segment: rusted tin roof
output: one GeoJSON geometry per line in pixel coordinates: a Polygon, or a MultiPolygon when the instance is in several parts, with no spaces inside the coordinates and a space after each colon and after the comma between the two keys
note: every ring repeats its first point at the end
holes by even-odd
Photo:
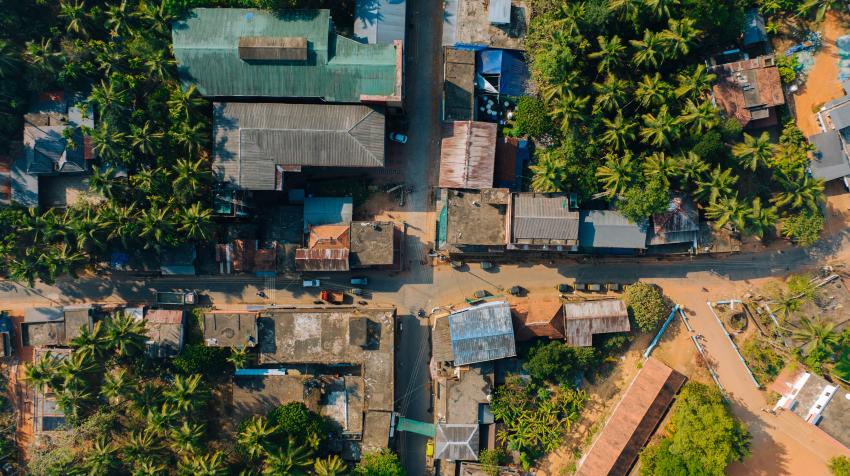
{"type": "Polygon", "coordinates": [[[457,121],[444,125],[441,152],[439,186],[445,188],[478,189],[493,188],[493,183],[497,129],[497,124],[472,121],[457,121]]]}

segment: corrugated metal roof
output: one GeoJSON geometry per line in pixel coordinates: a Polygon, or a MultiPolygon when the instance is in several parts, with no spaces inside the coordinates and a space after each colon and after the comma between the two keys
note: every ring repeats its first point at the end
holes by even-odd
{"type": "Polygon", "coordinates": [[[785,99],[778,70],[773,55],[767,55],[741,61],[714,66],[711,71],[717,75],[717,80],[713,86],[713,90],[718,106],[726,111],[728,116],[736,118],[743,127],[747,127],[751,121],[770,117],[770,110],[765,109],[784,104],[785,99]]]}
{"type": "Polygon", "coordinates": [[[350,197],[311,197],[305,199],[303,209],[304,231],[308,232],[310,226],[316,226],[330,224],[344,224],[352,222],[353,212],[353,199],[350,197]]]}
{"type": "Polygon", "coordinates": [[[514,195],[512,227],[512,242],[542,243],[563,242],[574,242],[578,239],[579,225],[579,212],[569,210],[569,197],[565,194],[548,194],[520,193],[514,195]]]}
{"type": "Polygon", "coordinates": [[[219,180],[252,190],[275,190],[275,165],[354,167],[380,167],[384,165],[385,136],[385,117],[381,108],[361,105],[332,105],[265,103],[214,103],[213,156],[213,168],[219,180]]]}
{"type": "Polygon", "coordinates": [[[511,0],[490,0],[488,10],[488,18],[490,23],[499,25],[510,24],[511,0]]]}
{"type": "Polygon", "coordinates": [[[460,460],[474,461],[478,461],[479,441],[479,424],[456,424],[438,423],[436,428],[435,445],[435,459],[441,459],[453,461],[462,461],[460,460]]]}
{"type": "Polygon", "coordinates": [[[300,248],[296,249],[295,260],[296,269],[300,271],[349,271],[349,250],[346,248],[300,248]]]}
{"type": "Polygon", "coordinates": [[[814,177],[828,181],[844,177],[850,175],[850,162],[843,149],[839,131],[829,131],[809,137],[809,142],[813,144],[815,148],[810,163],[811,170],[814,177]]]}
{"type": "Polygon", "coordinates": [[[445,188],[478,189],[492,188],[493,183],[497,129],[497,124],[472,121],[457,121],[444,125],[441,151],[439,186],[445,188]]]}
{"type": "Polygon", "coordinates": [[[764,18],[756,7],[754,7],[747,10],[745,20],[745,24],[743,40],[743,44],[747,46],[767,41],[767,36],[764,18]]]}
{"type": "Polygon", "coordinates": [[[686,195],[679,193],[673,193],[666,212],[652,215],[652,221],[653,225],[650,231],[649,245],[695,242],[699,231],[699,214],[693,201],[686,195]]]}
{"type": "Polygon", "coordinates": [[[641,450],[646,444],[666,413],[679,389],[687,378],[653,358],[649,358],[646,362],[627,390],[591,447],[586,453],[576,473],[577,476],[621,475],[629,474],[641,450]]]}
{"type": "Polygon", "coordinates": [[[592,335],[597,334],[619,332],[628,332],[631,328],[625,303],[620,300],[607,299],[581,302],[569,302],[564,304],[565,337],[567,344],[577,346],[592,346],[592,335]]]}
{"type": "Polygon", "coordinates": [[[580,211],[579,242],[583,248],[609,248],[646,249],[647,223],[635,224],[619,212],[615,211],[589,210],[591,211],[580,211]]]}
{"type": "Polygon", "coordinates": [[[826,114],[830,119],[835,130],[839,131],[850,126],[850,102],[846,102],[826,112],[826,114]]]}
{"type": "Polygon", "coordinates": [[[271,12],[256,9],[198,8],[192,10],[186,19],[174,22],[172,30],[173,48],[181,80],[185,85],[194,84],[202,95],[218,97],[252,96],[257,97],[314,97],[336,102],[359,102],[361,95],[392,96],[397,93],[397,53],[394,45],[367,45],[332,33],[329,10],[294,10],[271,12]],[[247,36],[282,37],[306,37],[308,44],[308,58],[306,62],[277,61],[247,62],[238,57],[238,38],[247,36]]]}
{"type": "Polygon", "coordinates": [[[516,356],[515,341],[509,304],[504,301],[496,301],[468,308],[454,313],[449,316],[452,351],[454,355],[454,364],[458,366],[516,356]]]}
{"type": "Polygon", "coordinates": [[[354,17],[354,34],[356,38],[365,40],[368,44],[391,44],[396,40],[404,41],[405,37],[406,15],[406,0],[357,0],[355,6],[354,17]]]}

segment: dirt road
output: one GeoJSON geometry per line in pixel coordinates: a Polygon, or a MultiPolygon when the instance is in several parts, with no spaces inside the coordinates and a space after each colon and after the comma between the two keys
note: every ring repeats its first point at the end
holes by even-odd
{"type": "Polygon", "coordinates": [[[823,24],[823,46],[815,56],[815,63],[807,78],[806,82],[794,96],[797,114],[797,125],[807,137],[822,132],[814,114],[825,102],[843,96],[844,92],[838,79],[839,72],[838,65],[839,57],[835,42],[837,38],[848,33],[847,27],[834,15],[829,14],[823,24]]]}

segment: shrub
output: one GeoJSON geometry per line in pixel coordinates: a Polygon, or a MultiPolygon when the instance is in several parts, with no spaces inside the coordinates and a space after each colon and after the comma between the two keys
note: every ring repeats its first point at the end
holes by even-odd
{"type": "Polygon", "coordinates": [[[656,179],[652,179],[644,186],[638,186],[630,187],[624,194],[622,198],[618,203],[618,207],[621,213],[633,222],[638,223],[642,222],[654,214],[662,212],[666,209],[669,203],[669,186],[664,180],[656,179]]]}
{"type": "Polygon", "coordinates": [[[173,361],[173,365],[177,371],[183,374],[188,375],[199,373],[209,376],[219,375],[226,371],[230,366],[227,360],[229,349],[216,347],[210,347],[200,344],[187,344],[173,361]]]}
{"type": "Polygon", "coordinates": [[[750,337],[741,347],[741,351],[750,368],[756,376],[760,383],[765,384],[774,380],[778,375],[784,366],[784,361],[780,355],[771,347],[756,337],[750,337]]]}
{"type": "Polygon", "coordinates": [[[479,457],[479,462],[481,465],[484,472],[492,476],[497,476],[499,473],[499,467],[504,464],[507,459],[507,453],[502,447],[497,447],[492,449],[487,449],[481,450],[479,457]]]}
{"type": "Polygon", "coordinates": [[[552,124],[545,105],[542,100],[534,97],[523,97],[519,99],[513,118],[513,128],[515,133],[519,135],[527,134],[532,137],[539,137],[552,131],[552,124]]]}
{"type": "Polygon", "coordinates": [[[727,153],[727,148],[724,143],[720,133],[716,131],[709,131],[701,136],[698,142],[693,146],[692,151],[700,157],[706,162],[711,163],[716,163],[722,160],[727,153]]]}
{"type": "Polygon", "coordinates": [[[809,211],[790,216],[782,222],[782,235],[802,247],[810,247],[820,239],[820,235],[824,227],[824,217],[818,212],[807,212],[809,211]]]}
{"type": "Polygon", "coordinates": [[[627,287],[624,296],[631,317],[638,328],[644,332],[649,332],[657,328],[661,321],[669,314],[670,308],[661,292],[655,285],[639,282],[627,287]]]}
{"type": "Polygon", "coordinates": [[[405,476],[405,471],[401,464],[397,455],[388,449],[384,449],[374,452],[365,454],[356,469],[355,474],[362,476],[405,476]]]}
{"type": "MultiPolygon", "coordinates": [[[[628,333],[617,333],[615,334],[600,334],[598,340],[594,345],[599,351],[599,352],[605,356],[615,354],[621,351],[630,344],[633,339],[632,335],[628,333]]],[[[593,336],[596,338],[597,334],[593,336]]]]}
{"type": "Polygon", "coordinates": [[[793,83],[796,78],[797,74],[796,68],[799,67],[798,55],[794,54],[790,56],[785,56],[781,55],[777,56],[777,61],[776,61],[782,83],[787,84],[793,83]]]}
{"type": "Polygon", "coordinates": [[[850,458],[843,456],[839,456],[837,457],[833,457],[829,462],[829,468],[834,476],[850,476],[850,458]]]}
{"type": "Polygon", "coordinates": [[[599,360],[594,347],[575,347],[567,345],[560,341],[553,340],[546,342],[540,342],[530,349],[528,356],[523,367],[528,371],[533,379],[563,385],[569,385],[586,370],[594,366],[599,360]]]}
{"type": "Polygon", "coordinates": [[[302,402],[290,402],[283,405],[279,406],[268,414],[269,422],[273,425],[277,425],[286,436],[291,436],[300,438],[306,435],[316,435],[321,443],[327,440],[328,434],[331,430],[331,426],[324,417],[310,410],[302,402]]]}

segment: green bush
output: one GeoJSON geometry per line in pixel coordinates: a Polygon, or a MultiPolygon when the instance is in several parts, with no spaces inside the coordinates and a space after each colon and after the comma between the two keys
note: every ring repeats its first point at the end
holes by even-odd
{"type": "Polygon", "coordinates": [[[482,466],[482,470],[489,475],[493,476],[497,476],[499,472],[499,467],[503,465],[507,459],[507,453],[502,447],[497,447],[492,449],[487,449],[481,450],[479,457],[479,462],[482,466]]]}
{"type": "Polygon", "coordinates": [[[756,337],[750,337],[741,347],[741,351],[748,365],[753,372],[760,383],[766,384],[774,380],[778,375],[784,366],[784,361],[780,355],[771,347],[756,337]]]}
{"type": "Polygon", "coordinates": [[[539,342],[529,350],[528,357],[523,365],[533,379],[563,385],[572,385],[575,379],[585,371],[594,367],[600,361],[594,347],[575,347],[567,345],[561,341],[552,340],[545,342],[539,342]]]}
{"type": "Polygon", "coordinates": [[[642,222],[654,214],[663,212],[667,207],[669,203],[669,185],[663,180],[657,178],[649,181],[645,186],[635,186],[631,187],[624,193],[622,198],[618,203],[619,211],[633,222],[638,223],[642,222]]]}
{"type": "Polygon", "coordinates": [[[602,355],[607,356],[615,354],[625,349],[633,340],[633,335],[628,333],[617,333],[615,334],[602,334],[594,335],[594,339],[598,341],[593,343],[602,355]]]}
{"type": "Polygon", "coordinates": [[[811,246],[820,239],[820,235],[824,227],[824,217],[818,212],[805,211],[791,216],[782,221],[782,232],[783,236],[791,240],[799,246],[806,247],[811,246]]]}
{"type": "Polygon", "coordinates": [[[787,84],[793,83],[796,78],[797,74],[796,68],[799,67],[798,55],[794,54],[790,56],[778,55],[776,61],[782,83],[787,84]]]}
{"type": "Polygon", "coordinates": [[[277,425],[282,433],[286,435],[301,438],[306,435],[316,435],[321,443],[326,441],[332,428],[326,418],[310,410],[302,402],[290,402],[283,405],[279,406],[268,414],[269,422],[273,425],[277,425]]]}
{"type": "Polygon", "coordinates": [[[177,371],[185,375],[201,373],[207,376],[214,376],[222,374],[232,366],[227,361],[229,350],[228,348],[210,347],[200,344],[187,344],[173,361],[173,365],[177,371]]]}
{"type": "Polygon", "coordinates": [[[833,457],[829,462],[829,468],[834,476],[850,476],[850,458],[843,456],[839,456],[837,457],[833,457]]]}
{"type": "Polygon", "coordinates": [[[405,471],[401,464],[397,455],[388,449],[381,449],[383,450],[365,454],[360,463],[355,470],[355,474],[362,476],[405,476],[405,471]]]}
{"type": "Polygon", "coordinates": [[[643,332],[649,332],[655,330],[665,317],[666,318],[670,311],[670,307],[658,287],[643,282],[639,282],[627,287],[624,295],[624,299],[628,307],[628,311],[636,326],[643,332]]]}
{"type": "Polygon", "coordinates": [[[520,135],[526,134],[532,137],[539,137],[552,131],[552,124],[543,101],[535,97],[521,97],[517,104],[513,118],[513,129],[515,134],[520,135]]]}

